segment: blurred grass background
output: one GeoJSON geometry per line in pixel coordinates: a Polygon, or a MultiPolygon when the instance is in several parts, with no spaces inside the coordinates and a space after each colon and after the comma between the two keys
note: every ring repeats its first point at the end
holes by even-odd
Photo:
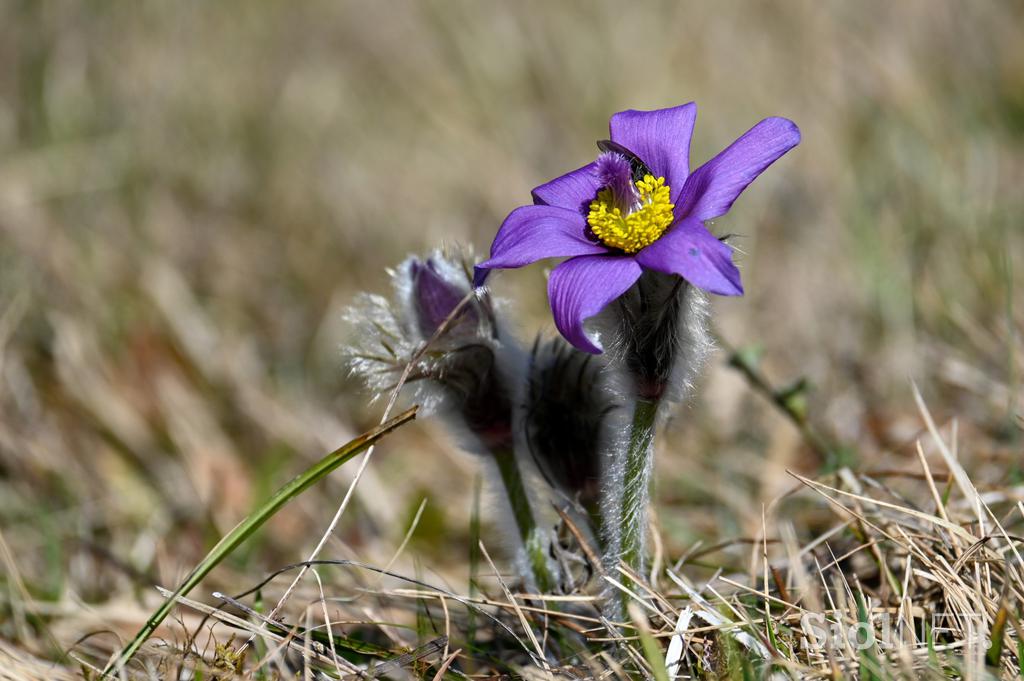
{"type": "MultiPolygon", "coordinates": [[[[715,301],[716,327],[731,345],[761,348],[763,372],[780,386],[806,376],[809,418],[845,446],[845,462],[864,469],[913,466],[913,439],[921,427],[909,390],[914,378],[940,420],[956,417],[976,482],[1021,484],[1020,393],[1024,288],[1024,5],[1007,2],[525,2],[73,3],[0,1],[0,549],[0,636],[29,640],[14,614],[31,604],[64,647],[87,630],[138,624],[150,582],[175,583],[254,503],[319,456],[377,421],[380,412],[340,370],[341,312],[358,290],[386,291],[388,265],[442,243],[470,243],[483,253],[505,214],[528,199],[531,187],[591,159],[615,110],[699,103],[692,164],[700,164],[765,115],[785,115],[800,124],[804,142],[761,178],[713,229],[738,234],[746,297],[715,301]]],[[[718,353],[697,399],[677,412],[659,460],[658,516],[668,554],[758,532],[763,504],[795,486],[785,469],[816,472],[826,465],[718,353]]],[[[328,553],[386,564],[424,497],[424,517],[402,562],[464,589],[474,466],[435,425],[422,421],[386,441],[328,553]]],[[[233,591],[306,554],[324,528],[353,472],[342,470],[281,513],[216,578],[233,591]]],[[[514,300],[526,342],[540,328],[552,334],[540,266],[501,275],[495,286],[514,300]]]]}

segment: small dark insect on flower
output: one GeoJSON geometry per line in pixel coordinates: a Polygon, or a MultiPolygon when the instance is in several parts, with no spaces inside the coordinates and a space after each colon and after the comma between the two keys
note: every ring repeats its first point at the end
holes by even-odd
{"type": "Polygon", "coordinates": [[[601,156],[616,157],[624,159],[629,163],[631,178],[633,183],[638,182],[643,179],[646,175],[652,174],[650,169],[638,156],[621,144],[610,140],[599,140],[596,144],[600,151],[607,152],[601,156]]]}

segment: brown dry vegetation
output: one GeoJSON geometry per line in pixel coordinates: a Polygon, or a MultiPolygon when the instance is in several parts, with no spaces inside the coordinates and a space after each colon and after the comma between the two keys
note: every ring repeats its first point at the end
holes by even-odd
{"type": "MultiPolygon", "coordinates": [[[[107,659],[161,601],[153,585],[173,587],[222,535],[289,477],[379,420],[382,412],[340,370],[341,312],[358,290],[384,290],[388,265],[444,242],[469,243],[484,251],[505,213],[526,200],[531,187],[590,158],[611,111],[699,102],[693,157],[700,163],[765,115],[785,115],[801,125],[804,142],[763,177],[714,229],[738,234],[746,297],[714,302],[722,348],[736,347],[750,375],[729,366],[726,349],[713,356],[702,389],[669,423],[659,460],[656,512],[660,564],[701,595],[692,596],[663,570],[654,576],[652,606],[635,617],[657,639],[669,639],[681,615],[690,614],[684,661],[688,673],[740,675],[764,652],[793,675],[861,673],[979,677],[988,647],[969,642],[966,616],[945,639],[953,652],[908,646],[888,660],[843,649],[800,650],[799,617],[805,610],[843,613],[856,623],[860,608],[920,623],[936,612],[975,613],[987,633],[1006,614],[1001,674],[1019,674],[1023,589],[1018,537],[1024,534],[1021,376],[1024,321],[1024,15],[1019,4],[994,2],[550,3],[536,2],[0,3],[0,678],[72,678],[107,659]],[[803,378],[809,387],[777,401],[807,423],[802,430],[757,387],[759,378],[781,391],[803,378]],[[755,643],[740,643],[716,617],[742,624],[755,643]],[[936,422],[930,434],[910,381],[914,380],[936,422]]],[[[483,530],[473,530],[476,467],[433,422],[420,420],[383,440],[322,558],[355,560],[469,597],[472,569],[484,595],[501,602],[476,613],[423,587],[348,566],[323,567],[289,602],[289,623],[323,622],[322,591],[341,636],[368,641],[391,657],[452,635],[406,666],[414,673],[481,674],[539,669],[523,618],[546,652],[572,650],[573,636],[613,638],[584,602],[554,605],[548,616],[510,607],[488,560],[469,558],[479,535],[499,571],[507,565],[483,493],[483,530]]],[[[309,555],[353,478],[349,465],[292,503],[214,572],[175,616],[193,630],[214,591],[236,594],[309,555]]],[[[540,266],[504,275],[494,283],[521,316],[523,340],[550,327],[540,266]]],[[[174,678],[187,635],[170,621],[131,669],[141,677],[174,678]]],[[[610,627],[627,641],[578,666],[577,675],[650,666],[631,623],[610,627]]],[[[285,668],[268,638],[243,664],[253,679],[285,668]]],[[[227,661],[205,633],[196,641],[208,664],[227,661]]],[[[288,585],[282,577],[261,593],[265,607],[288,585]]],[[[222,623],[212,630],[223,645],[239,632],[222,623]]]]}

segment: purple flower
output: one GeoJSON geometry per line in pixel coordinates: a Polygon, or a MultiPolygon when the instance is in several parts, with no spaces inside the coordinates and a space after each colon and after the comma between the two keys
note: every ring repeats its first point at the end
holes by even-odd
{"type": "Polygon", "coordinates": [[[655,111],[626,110],[610,118],[610,141],[598,142],[602,152],[594,162],[533,189],[534,205],[518,207],[505,220],[492,243],[490,258],[476,268],[476,285],[482,284],[491,268],[517,268],[549,257],[571,257],[552,271],[547,289],[557,329],[576,347],[595,354],[604,351],[598,342],[587,335],[583,324],[632,287],[645,269],[679,276],[698,287],[719,295],[743,295],[739,272],[732,260],[732,249],[709,232],[704,223],[726,213],[739,195],[762,171],[801,141],[796,124],[784,118],[767,118],[751,128],[726,149],[690,174],[689,170],[689,145],[697,107],[693,103],[655,111]]]}

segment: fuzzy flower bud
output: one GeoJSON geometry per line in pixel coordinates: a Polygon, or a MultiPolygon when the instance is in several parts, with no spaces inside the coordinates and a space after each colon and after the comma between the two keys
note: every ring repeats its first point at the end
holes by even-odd
{"type": "MultiPolygon", "coordinates": [[[[412,309],[416,317],[421,336],[425,339],[432,337],[456,308],[467,293],[456,281],[445,278],[445,267],[435,258],[428,258],[425,262],[415,258],[409,258],[404,265],[408,270],[407,274],[413,299],[412,309]]],[[[471,330],[479,321],[475,309],[470,304],[458,314],[452,324],[452,332],[471,330]]]]}
{"type": "Polygon", "coordinates": [[[614,394],[607,384],[609,379],[605,359],[576,349],[559,337],[543,343],[538,336],[531,353],[523,416],[527,446],[538,468],[552,486],[559,489],[593,515],[597,512],[601,482],[603,445],[609,438],[609,418],[616,406],[614,394]]]}
{"type": "Polygon", "coordinates": [[[521,366],[520,352],[510,345],[502,344],[492,301],[487,291],[471,291],[471,265],[467,258],[435,252],[425,259],[409,257],[392,272],[393,300],[364,294],[345,317],[357,328],[358,343],[345,351],[350,370],[379,395],[393,388],[409,362],[413,363],[407,381],[424,409],[457,414],[461,425],[486,449],[512,446],[513,387],[508,375],[521,366]],[[432,341],[425,351],[419,352],[426,342],[432,341]]]}

